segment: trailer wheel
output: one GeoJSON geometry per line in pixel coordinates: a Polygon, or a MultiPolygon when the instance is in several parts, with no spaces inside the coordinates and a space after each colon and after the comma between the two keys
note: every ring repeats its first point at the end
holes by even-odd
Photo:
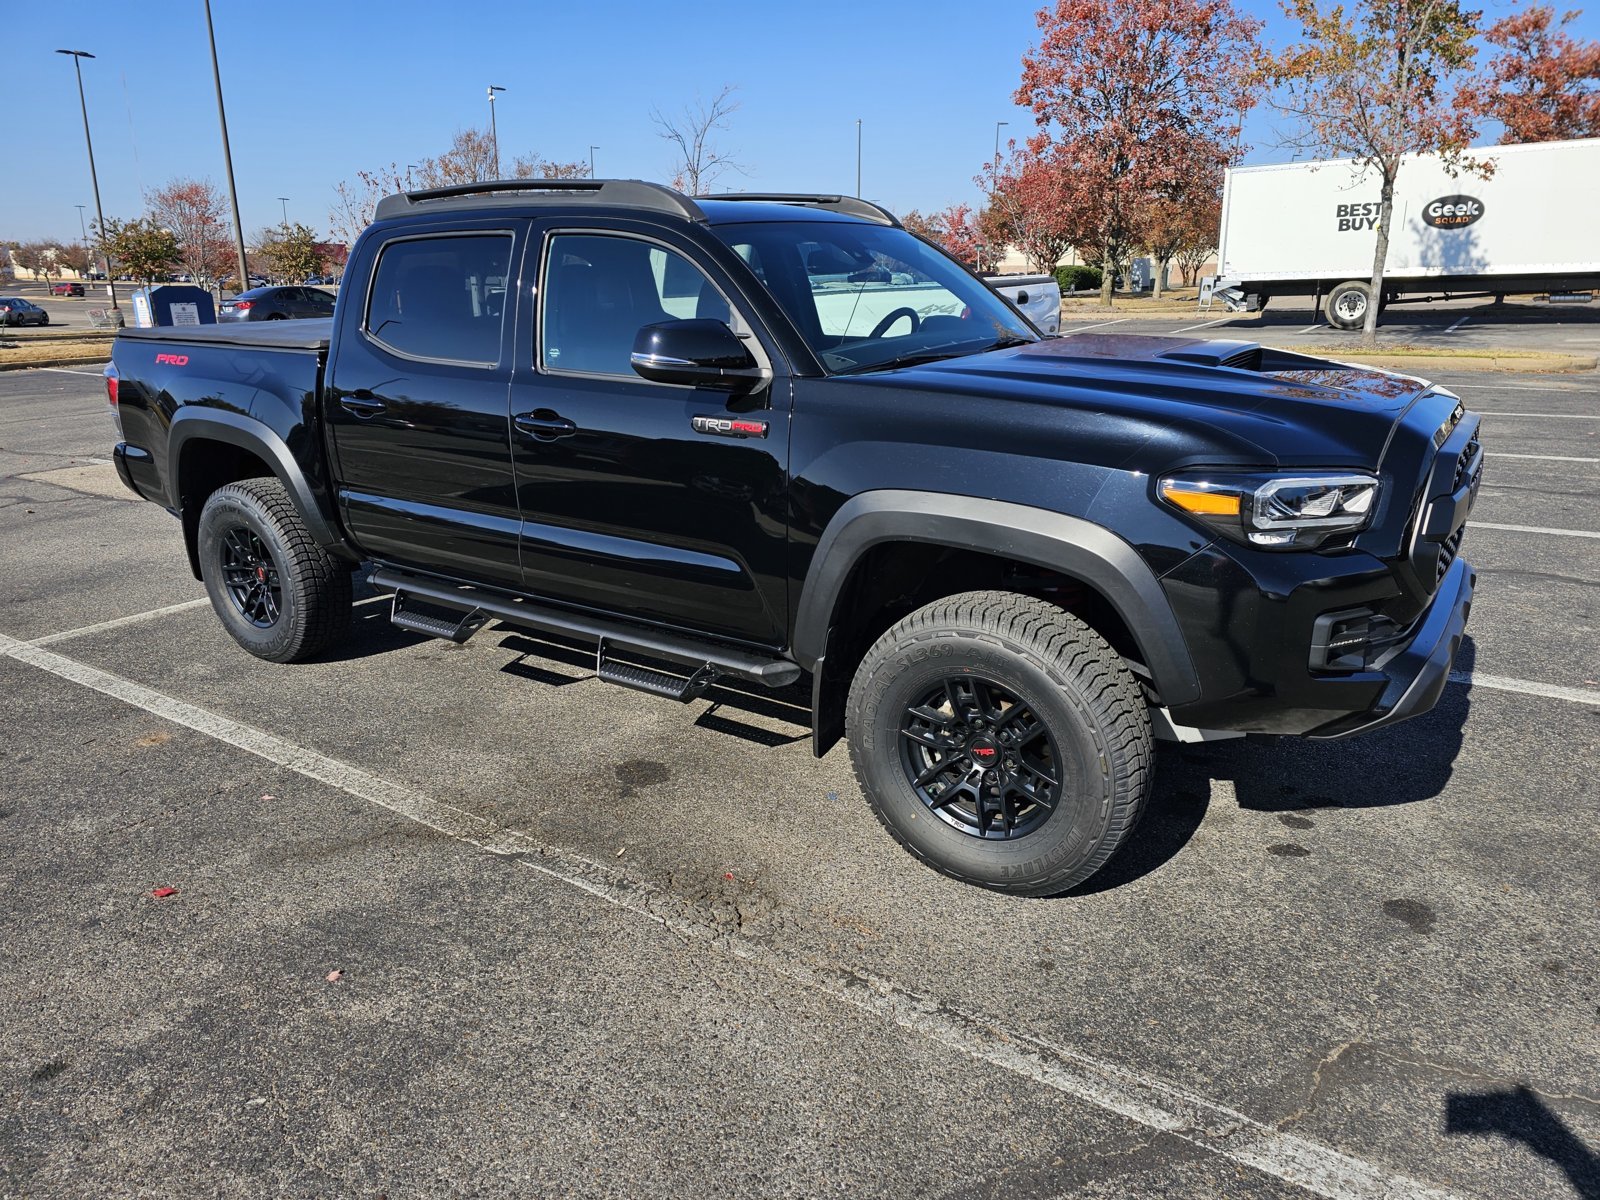
{"type": "Polygon", "coordinates": [[[1357,281],[1348,281],[1338,285],[1330,291],[1324,305],[1324,315],[1331,326],[1345,330],[1355,330],[1361,328],[1372,300],[1370,285],[1357,281]]]}

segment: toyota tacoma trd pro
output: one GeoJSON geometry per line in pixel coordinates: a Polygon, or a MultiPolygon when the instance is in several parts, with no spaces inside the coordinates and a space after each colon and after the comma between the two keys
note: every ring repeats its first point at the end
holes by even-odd
{"type": "Polygon", "coordinates": [[[1464,629],[1476,576],[1458,553],[1483,466],[1478,417],[1439,386],[1240,342],[1097,334],[1047,338],[981,281],[872,204],[835,196],[693,198],[641,181],[503,181],[389,196],[354,248],[332,319],[120,332],[106,373],[122,480],[179,518],[191,565],[228,632],[252,655],[285,664],[321,654],[346,631],[355,570],[391,596],[396,625],[459,643],[490,621],[586,640],[601,680],[687,701],[725,681],[781,687],[809,680],[816,754],[845,737],[861,789],[889,833],[925,863],[965,881],[1021,895],[1056,894],[1094,875],[1132,834],[1152,789],[1152,738],[1250,733],[1339,738],[1403,721],[1436,703],[1464,629]]]}

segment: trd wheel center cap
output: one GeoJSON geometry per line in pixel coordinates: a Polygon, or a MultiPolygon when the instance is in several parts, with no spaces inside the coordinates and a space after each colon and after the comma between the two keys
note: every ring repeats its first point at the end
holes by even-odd
{"type": "Polygon", "coordinates": [[[973,738],[968,744],[967,753],[973,762],[980,767],[987,769],[998,765],[1001,757],[998,745],[994,738],[986,734],[982,734],[973,738]]]}

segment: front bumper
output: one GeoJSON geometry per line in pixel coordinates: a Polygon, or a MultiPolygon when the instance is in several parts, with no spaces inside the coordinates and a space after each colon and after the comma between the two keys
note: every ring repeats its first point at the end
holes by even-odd
{"type": "Polygon", "coordinates": [[[1368,711],[1341,718],[1308,733],[1309,737],[1327,740],[1352,736],[1422,715],[1434,707],[1448,682],[1451,666],[1464,634],[1474,594],[1476,573],[1463,558],[1454,560],[1410,642],[1382,668],[1388,681],[1376,703],[1368,711]]]}

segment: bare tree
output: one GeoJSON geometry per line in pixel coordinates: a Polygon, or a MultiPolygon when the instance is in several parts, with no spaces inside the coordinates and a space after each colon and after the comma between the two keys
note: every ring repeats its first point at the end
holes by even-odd
{"type": "Polygon", "coordinates": [[[401,172],[396,163],[391,163],[374,171],[359,170],[354,180],[341,182],[335,186],[335,202],[329,214],[330,226],[336,239],[347,246],[352,246],[363,230],[373,221],[377,204],[384,197],[407,190],[410,186],[406,173],[401,172]]]}
{"type": "Polygon", "coordinates": [[[708,106],[698,99],[675,118],[666,116],[658,109],[652,110],[651,119],[659,127],[660,136],[674,146],[675,161],[672,179],[673,186],[692,195],[701,195],[720,177],[729,172],[748,174],[747,169],[734,158],[732,153],[718,148],[713,140],[719,132],[726,132],[739,105],[733,98],[736,87],[726,84],[708,106]]]}

